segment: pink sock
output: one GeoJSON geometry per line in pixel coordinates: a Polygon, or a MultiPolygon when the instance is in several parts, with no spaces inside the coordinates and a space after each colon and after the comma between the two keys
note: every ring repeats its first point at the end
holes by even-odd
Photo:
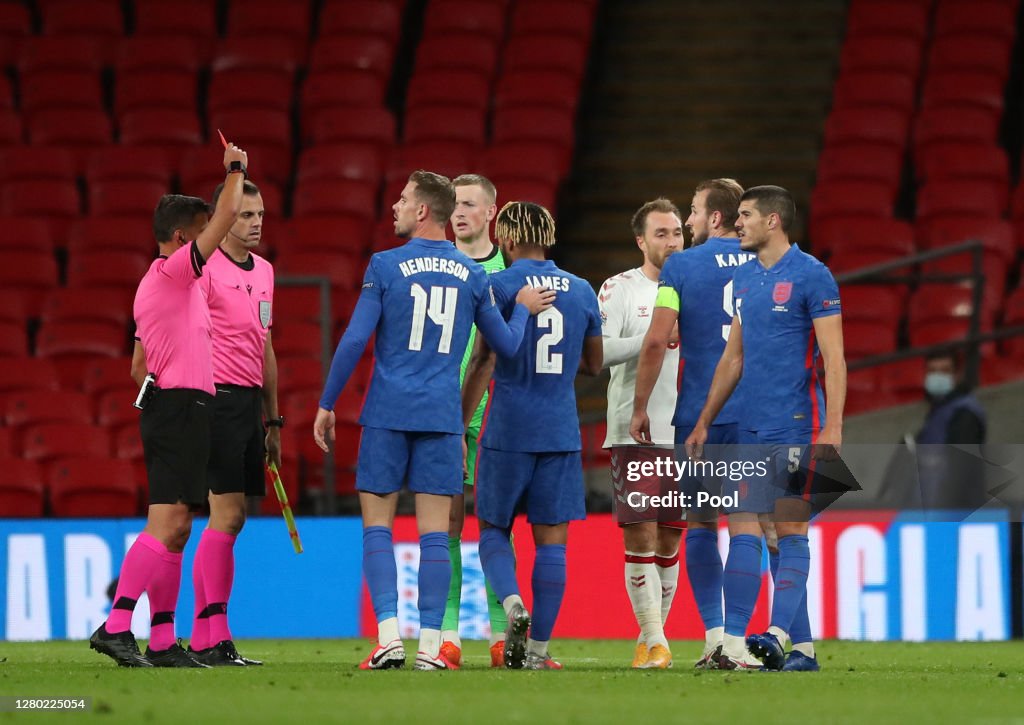
{"type": "Polygon", "coordinates": [[[209,620],[205,613],[207,602],[203,580],[203,558],[198,551],[194,558],[192,574],[195,600],[194,615],[190,645],[193,650],[199,650],[206,649],[211,646],[209,639],[209,620]]]}
{"type": "Polygon", "coordinates": [[[171,553],[165,549],[160,557],[158,565],[147,587],[152,614],[149,647],[155,651],[165,650],[175,644],[174,617],[180,586],[183,553],[171,553]]]}
{"type": "Polygon", "coordinates": [[[228,625],[227,608],[233,582],[234,570],[233,547],[237,537],[229,534],[208,528],[203,532],[197,552],[202,558],[203,583],[206,596],[209,627],[208,640],[210,646],[232,638],[228,625]]]}
{"type": "Polygon", "coordinates": [[[152,575],[157,570],[161,554],[167,550],[158,540],[146,533],[142,533],[137,538],[127,553],[122,564],[113,605],[106,622],[106,630],[111,633],[119,633],[130,630],[132,616],[138,599],[146,589],[152,575]]]}

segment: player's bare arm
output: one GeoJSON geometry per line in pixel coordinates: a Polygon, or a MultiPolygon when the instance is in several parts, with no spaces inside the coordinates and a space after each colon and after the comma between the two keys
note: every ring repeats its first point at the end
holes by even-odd
{"type": "MultiPolygon", "coordinates": [[[[277,389],[278,375],[276,356],[272,343],[272,332],[268,329],[264,353],[263,383],[262,394],[264,420],[275,419],[279,417],[277,389]]],[[[279,468],[281,467],[281,428],[275,425],[266,427],[265,449],[269,460],[279,468]]]]}
{"type": "Polygon", "coordinates": [[[599,375],[603,366],[603,338],[599,336],[593,336],[585,338],[578,372],[584,375],[595,377],[599,375]]]}
{"type": "Polygon", "coordinates": [[[496,364],[496,355],[487,344],[482,335],[477,335],[475,341],[474,348],[464,376],[462,392],[462,412],[464,425],[469,425],[489,385],[496,364]]]}
{"type": "MultiPolygon", "coordinates": [[[[203,258],[207,259],[217,248],[235,222],[241,209],[245,173],[228,173],[224,187],[209,223],[196,239],[196,247],[203,258]]],[[[233,144],[229,144],[224,153],[223,163],[226,172],[230,172],[232,162],[238,162],[243,166],[247,166],[247,154],[233,144]]]]}
{"type": "Polygon", "coordinates": [[[144,349],[141,342],[137,340],[134,343],[130,373],[133,380],[137,386],[141,388],[148,372],[144,349]]]}
{"type": "Polygon", "coordinates": [[[643,340],[638,365],[632,418],[630,425],[630,435],[637,442],[643,444],[651,444],[650,422],[647,409],[650,396],[661,372],[667,347],[675,336],[678,341],[678,311],[668,307],[656,307],[653,313],[650,326],[643,340]]]}
{"type": "Polygon", "coordinates": [[[713,422],[735,389],[742,375],[743,363],[742,328],[738,317],[734,316],[728,340],[716,368],[705,405],[692,432],[685,441],[687,453],[691,458],[701,458],[703,454],[703,446],[707,439],[708,428],[713,422]]]}
{"type": "Polygon", "coordinates": [[[843,412],[846,394],[847,372],[844,354],[841,314],[813,319],[813,326],[824,368],[826,401],[827,399],[825,426],[818,435],[817,444],[812,452],[814,458],[822,460],[830,460],[835,458],[841,449],[843,412]]]}
{"type": "Polygon", "coordinates": [[[527,285],[522,287],[518,292],[515,300],[516,304],[521,304],[528,308],[531,315],[535,315],[552,306],[556,296],[555,292],[547,288],[534,288],[527,285]]]}

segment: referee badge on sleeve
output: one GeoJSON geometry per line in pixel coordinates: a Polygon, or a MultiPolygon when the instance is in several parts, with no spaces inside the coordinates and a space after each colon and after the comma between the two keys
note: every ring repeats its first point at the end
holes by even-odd
{"type": "Polygon", "coordinates": [[[262,328],[267,329],[270,323],[271,317],[271,302],[267,300],[261,300],[259,303],[259,317],[262,328]]]}

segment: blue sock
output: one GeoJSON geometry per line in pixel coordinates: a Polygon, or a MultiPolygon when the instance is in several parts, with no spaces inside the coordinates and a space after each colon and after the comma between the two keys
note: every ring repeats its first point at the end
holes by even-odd
{"type": "Polygon", "coordinates": [[[393,617],[397,617],[397,570],[393,546],[392,532],[389,528],[381,526],[364,527],[363,536],[363,569],[377,621],[381,621],[393,617]]]}
{"type": "Polygon", "coordinates": [[[723,567],[717,544],[719,538],[714,530],[703,528],[696,528],[687,530],[685,551],[687,575],[705,630],[723,626],[722,598],[723,576],[723,567]]]}
{"type": "Polygon", "coordinates": [[[773,583],[777,580],[777,575],[780,556],[778,550],[774,550],[769,549],[769,565],[773,583]]]}
{"type": "Polygon", "coordinates": [[[515,573],[515,557],[508,533],[504,530],[491,527],[482,530],[479,543],[479,552],[481,563],[486,579],[490,584],[499,601],[503,602],[508,596],[519,593],[518,584],[515,573]]]}
{"type": "Polygon", "coordinates": [[[566,545],[549,544],[537,547],[532,577],[533,607],[530,638],[539,642],[549,641],[562,603],[566,580],[566,545]]]}
{"type": "MultiPolygon", "coordinates": [[[[779,538],[779,565],[776,581],[771,621],[771,626],[777,627],[792,636],[792,628],[801,604],[806,618],[806,586],[809,569],[809,545],[807,536],[792,535],[779,538]]],[[[809,641],[808,637],[799,641],[809,641]]]]}
{"type": "Polygon", "coordinates": [[[445,611],[451,575],[451,565],[448,544],[448,535],[446,531],[423,534],[420,538],[420,558],[418,576],[418,585],[419,591],[418,604],[421,628],[440,630],[445,611]]]}
{"type": "Polygon", "coordinates": [[[731,537],[728,558],[724,569],[723,584],[725,599],[725,634],[744,637],[759,594],[761,579],[761,571],[762,545],[760,537],[749,535],[739,535],[731,537]]]}
{"type": "MultiPolygon", "coordinates": [[[[790,639],[792,644],[797,644],[814,641],[811,633],[807,603],[806,593],[798,608],[789,632],[790,639]]],[[[778,551],[770,552],[769,556],[771,570],[773,581],[777,578],[777,574],[779,563],[779,555],[778,551]]]]}

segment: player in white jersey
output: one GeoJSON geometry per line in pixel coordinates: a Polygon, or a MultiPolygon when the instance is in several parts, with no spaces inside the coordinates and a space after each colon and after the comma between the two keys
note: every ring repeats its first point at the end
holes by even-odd
{"type": "Polygon", "coordinates": [[[611,449],[611,466],[616,521],[622,529],[625,547],[625,584],[640,630],[633,664],[633,668],[668,668],[673,661],[663,628],[676,590],[679,571],[678,552],[684,518],[681,508],[661,508],[648,505],[642,496],[661,496],[675,489],[672,479],[639,475],[638,466],[645,461],[653,461],[659,456],[670,461],[674,437],[671,421],[676,403],[679,356],[678,333],[670,341],[649,407],[653,447],[638,445],[629,434],[639,353],[653,313],[661,266],[670,255],[682,249],[684,240],[679,210],[671,201],[661,198],[646,203],[633,215],[632,226],[636,242],[643,255],[643,265],[606,280],[598,294],[602,318],[604,365],[612,370],[608,388],[607,437],[603,446],[611,449]]]}

